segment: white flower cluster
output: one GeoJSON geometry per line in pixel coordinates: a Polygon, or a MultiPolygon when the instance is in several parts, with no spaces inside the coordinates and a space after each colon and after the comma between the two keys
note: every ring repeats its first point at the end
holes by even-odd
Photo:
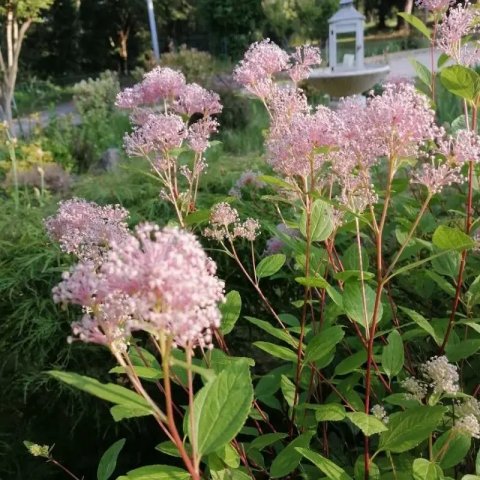
{"type": "Polygon", "coordinates": [[[472,414],[462,417],[456,421],[454,428],[458,432],[471,437],[476,438],[480,438],[480,424],[477,418],[472,414]]]}
{"type": "Polygon", "coordinates": [[[465,400],[461,403],[459,401],[455,408],[455,415],[458,417],[453,428],[460,433],[476,438],[480,438],[480,402],[472,397],[465,400]]]}
{"type": "Polygon", "coordinates": [[[420,381],[413,377],[409,377],[401,383],[402,388],[404,388],[408,392],[406,396],[410,399],[414,399],[420,402],[426,397],[428,390],[426,384],[420,381]]]}
{"type": "Polygon", "coordinates": [[[440,394],[444,393],[451,394],[455,394],[459,391],[459,387],[458,383],[459,379],[457,368],[455,365],[449,363],[445,356],[433,357],[420,367],[423,379],[418,379],[414,377],[410,377],[401,382],[401,386],[407,391],[407,397],[421,402],[427,396],[429,388],[433,389],[433,393],[440,394]]]}
{"type": "Polygon", "coordinates": [[[372,415],[383,422],[385,424],[389,423],[389,418],[387,413],[384,407],[378,404],[372,407],[371,410],[372,415]]]}
{"type": "Polygon", "coordinates": [[[454,394],[459,391],[459,387],[458,383],[459,379],[458,371],[456,366],[449,363],[446,356],[441,356],[437,357],[433,357],[421,367],[423,375],[429,383],[429,386],[433,389],[435,393],[443,393],[454,394]]]}

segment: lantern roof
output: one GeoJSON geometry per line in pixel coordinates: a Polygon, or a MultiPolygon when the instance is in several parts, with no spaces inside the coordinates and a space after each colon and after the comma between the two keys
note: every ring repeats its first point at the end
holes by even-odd
{"type": "Polygon", "coordinates": [[[356,10],[353,4],[353,0],[340,0],[340,9],[328,20],[329,24],[355,20],[358,21],[363,21],[365,18],[361,13],[356,10]]]}

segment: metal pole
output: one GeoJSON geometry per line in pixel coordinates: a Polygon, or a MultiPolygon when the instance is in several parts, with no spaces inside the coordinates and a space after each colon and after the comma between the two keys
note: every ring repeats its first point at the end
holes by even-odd
{"type": "Polygon", "coordinates": [[[152,42],[152,46],[154,54],[156,60],[159,61],[160,57],[158,38],[156,25],[154,11],[153,0],[147,0],[147,5],[149,20],[152,42]]]}

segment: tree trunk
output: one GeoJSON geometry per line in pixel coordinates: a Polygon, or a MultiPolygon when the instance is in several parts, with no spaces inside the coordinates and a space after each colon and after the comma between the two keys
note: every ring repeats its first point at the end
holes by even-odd
{"type": "MultiPolygon", "coordinates": [[[[405,30],[408,34],[410,31],[410,24],[403,19],[402,17],[398,17],[397,29],[401,30],[405,30]]],[[[414,2],[414,0],[405,0],[403,11],[403,12],[408,14],[412,14],[414,2]]]]}
{"type": "Polygon", "coordinates": [[[121,30],[117,33],[119,33],[119,51],[121,66],[122,73],[128,75],[128,49],[129,27],[125,30],[121,30]]]}
{"type": "Polygon", "coordinates": [[[12,129],[13,123],[12,103],[13,97],[12,93],[7,91],[6,87],[3,94],[1,100],[3,113],[4,117],[4,121],[6,122],[9,129],[10,130],[12,129]]]}
{"type": "Polygon", "coordinates": [[[11,130],[13,117],[12,110],[12,103],[16,82],[18,70],[18,63],[23,40],[28,29],[32,23],[32,19],[26,19],[20,26],[14,15],[13,8],[7,11],[6,31],[5,31],[6,37],[4,45],[6,45],[6,55],[5,59],[0,49],[0,75],[2,78],[2,84],[0,90],[0,103],[4,119],[7,123],[9,129],[11,130]]]}

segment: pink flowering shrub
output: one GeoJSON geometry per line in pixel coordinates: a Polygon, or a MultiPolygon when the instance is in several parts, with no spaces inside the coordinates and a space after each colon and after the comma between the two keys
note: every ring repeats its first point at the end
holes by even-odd
{"type": "MultiPolygon", "coordinates": [[[[309,106],[301,87],[311,68],[322,60],[316,47],[304,46],[289,54],[268,39],[252,45],[234,72],[235,79],[251,95],[259,97],[271,120],[265,135],[264,172],[245,171],[230,194],[202,209],[198,189],[211,136],[219,127],[214,116],[222,110],[217,95],[195,84],[187,84],[181,72],[157,67],[137,85],[118,94],[117,106],[130,109],[133,131],[124,138],[128,155],[145,158],[161,184],[160,199],[172,205],[176,218],[164,229],[147,222],[130,231],[124,223],[128,213],[120,207],[101,207],[78,199],[62,203],[57,215],[45,221],[51,237],[80,260],[53,290],[55,303],[81,306],[82,313],[72,327],[72,339],[106,346],[117,362],[121,383],[103,384],[75,373],[51,372],[53,377],[110,401],[114,420],[152,415],[163,436],[158,450],[180,457],[175,466],[158,464],[134,469],[121,478],[261,479],[265,478],[344,479],[472,479],[479,475],[476,439],[480,438],[479,329],[478,191],[480,78],[463,50],[477,47],[465,43],[463,37],[475,31],[477,13],[469,3],[446,11],[452,2],[420,0],[418,5],[433,12],[435,29],[431,33],[419,19],[411,21],[450,57],[451,64],[440,63],[439,71],[421,75],[430,98],[405,81],[383,85],[383,92],[362,102],[355,98],[344,99],[337,109],[309,106]],[[435,78],[464,104],[463,128],[438,126],[435,109],[435,78]],[[232,356],[240,316],[262,335],[253,344],[255,358],[232,356]],[[210,254],[229,259],[221,280],[210,254]],[[250,300],[231,287],[232,277],[256,300],[254,309],[250,300]],[[249,200],[240,195],[248,187],[257,191],[249,200]],[[275,212],[254,218],[244,211],[275,212]]],[[[48,449],[30,444],[30,452],[50,459],[48,449]]]]}

